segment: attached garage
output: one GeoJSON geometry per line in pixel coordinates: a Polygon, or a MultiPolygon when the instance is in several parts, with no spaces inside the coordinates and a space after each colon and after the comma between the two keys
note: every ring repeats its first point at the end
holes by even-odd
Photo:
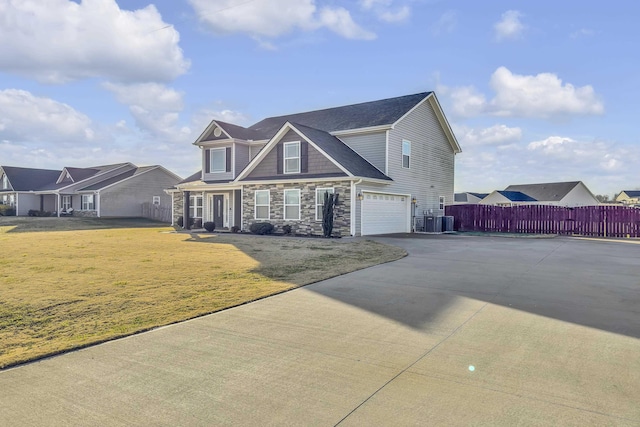
{"type": "Polygon", "coordinates": [[[410,232],[410,197],[406,195],[389,194],[370,192],[363,192],[363,198],[361,208],[361,235],[385,234],[410,232]]]}

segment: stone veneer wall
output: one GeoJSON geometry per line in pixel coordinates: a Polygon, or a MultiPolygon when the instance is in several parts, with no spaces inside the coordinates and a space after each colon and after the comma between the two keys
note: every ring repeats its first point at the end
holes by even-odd
{"type": "Polygon", "coordinates": [[[350,181],[332,181],[319,183],[314,182],[302,183],[245,185],[243,193],[243,230],[249,231],[250,225],[256,222],[269,222],[276,227],[276,232],[282,232],[282,226],[287,224],[292,226],[292,233],[303,235],[323,235],[322,220],[316,220],[316,188],[334,188],[334,192],[339,195],[338,202],[334,211],[334,219],[333,236],[350,236],[351,192],[350,181]],[[299,189],[301,201],[300,214],[300,220],[284,220],[284,189],[299,189]],[[256,220],[254,213],[255,190],[270,190],[270,220],[256,220]]]}
{"type": "Polygon", "coordinates": [[[73,216],[78,217],[97,217],[97,211],[93,210],[92,211],[88,211],[74,210],[73,212],[73,216]]]}
{"type": "Polygon", "coordinates": [[[173,224],[178,226],[178,218],[183,216],[184,203],[183,202],[184,197],[183,192],[177,192],[173,194],[173,224]]]}

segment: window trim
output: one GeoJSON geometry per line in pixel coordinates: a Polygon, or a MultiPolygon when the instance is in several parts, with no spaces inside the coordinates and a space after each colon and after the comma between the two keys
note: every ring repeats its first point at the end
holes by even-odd
{"type": "Polygon", "coordinates": [[[411,141],[404,139],[402,141],[402,146],[401,150],[402,156],[402,168],[409,169],[410,169],[411,163],[411,141]],[[405,154],[405,146],[408,147],[408,154],[405,154]],[[407,166],[405,166],[405,156],[407,159],[407,166]]]}
{"type": "Polygon", "coordinates": [[[81,210],[84,211],[94,211],[95,209],[95,195],[93,194],[82,194],[81,197],[81,210]],[[90,202],[86,201],[89,197],[90,198],[90,202]]]}
{"type": "Polygon", "coordinates": [[[324,196],[320,201],[318,196],[319,192],[319,191],[326,192],[327,192],[329,189],[331,194],[335,194],[335,188],[333,187],[320,187],[316,188],[316,205],[315,203],[316,211],[315,213],[316,217],[316,221],[321,221],[322,219],[318,214],[318,207],[322,207],[324,204],[324,196]]]}
{"type": "Polygon", "coordinates": [[[268,189],[266,190],[255,190],[254,193],[254,219],[259,220],[270,220],[270,201],[271,203],[270,194],[270,190],[268,189]],[[266,192],[267,194],[267,204],[258,204],[258,194],[259,192],[263,193],[266,192]],[[264,207],[266,206],[267,208],[267,214],[266,218],[264,217],[258,217],[257,213],[258,211],[257,207],[264,207]]]}
{"type": "Polygon", "coordinates": [[[152,204],[155,205],[159,206],[161,203],[161,197],[156,195],[152,196],[152,204]]]}
{"type": "Polygon", "coordinates": [[[204,215],[204,198],[202,194],[198,194],[194,195],[189,195],[189,219],[203,219],[204,215]],[[201,202],[199,206],[196,202],[197,199],[200,199],[201,202]],[[199,209],[201,210],[201,214],[199,217],[197,214],[199,209]],[[193,210],[193,216],[192,213],[193,210]]]}
{"type": "Polygon", "coordinates": [[[227,173],[226,163],[227,165],[226,152],[226,147],[220,147],[218,148],[212,148],[209,150],[210,162],[209,173],[227,173]],[[214,153],[222,151],[222,169],[218,170],[214,170],[214,153]]]}
{"type": "Polygon", "coordinates": [[[287,221],[301,221],[301,193],[300,189],[285,189],[283,195],[283,203],[284,207],[283,212],[283,219],[287,221]],[[287,208],[292,206],[298,206],[298,213],[297,218],[287,218],[287,208]],[[297,194],[298,204],[287,204],[287,192],[296,192],[297,194]]]}
{"type": "Polygon", "coordinates": [[[444,211],[445,207],[445,200],[446,200],[445,196],[439,196],[439,210],[440,210],[444,211]]]}
{"type": "Polygon", "coordinates": [[[290,142],[283,142],[283,174],[297,174],[301,173],[301,145],[300,141],[294,141],[290,142]],[[292,145],[297,146],[298,155],[294,157],[287,157],[287,147],[292,145]],[[297,159],[297,170],[293,171],[287,171],[287,161],[292,159],[297,159]]]}

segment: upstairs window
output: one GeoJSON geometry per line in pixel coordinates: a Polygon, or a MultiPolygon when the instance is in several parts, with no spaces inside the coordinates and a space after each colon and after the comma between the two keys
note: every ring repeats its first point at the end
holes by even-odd
{"type": "Polygon", "coordinates": [[[402,167],[405,168],[410,168],[411,145],[411,142],[403,139],[402,144],[402,167]]]}
{"type": "Polygon", "coordinates": [[[296,173],[300,173],[300,142],[289,142],[283,144],[284,148],[283,152],[284,158],[284,173],[287,174],[296,173]]]}
{"type": "Polygon", "coordinates": [[[211,160],[211,173],[215,173],[226,172],[226,148],[216,148],[210,150],[211,160]]]}

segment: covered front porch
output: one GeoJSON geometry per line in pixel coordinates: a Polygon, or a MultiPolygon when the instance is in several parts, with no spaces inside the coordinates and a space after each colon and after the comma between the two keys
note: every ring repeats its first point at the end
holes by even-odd
{"type": "Polygon", "coordinates": [[[225,229],[230,230],[233,226],[241,227],[242,201],[242,189],[235,187],[222,188],[199,190],[201,189],[178,192],[173,193],[174,219],[174,224],[180,224],[179,218],[182,217],[182,227],[186,229],[202,228],[204,222],[214,222],[217,230],[225,229]]]}

